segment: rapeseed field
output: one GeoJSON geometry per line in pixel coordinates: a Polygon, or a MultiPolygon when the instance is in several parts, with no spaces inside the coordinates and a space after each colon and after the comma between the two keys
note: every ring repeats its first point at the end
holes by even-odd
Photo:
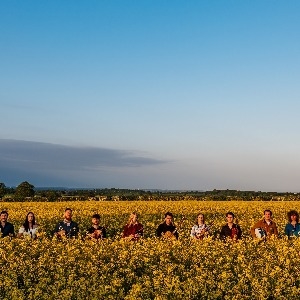
{"type": "Polygon", "coordinates": [[[0,299],[159,299],[300,299],[300,239],[288,240],[284,235],[284,227],[287,222],[287,212],[292,209],[299,209],[299,202],[258,202],[226,201],[222,202],[208,201],[187,201],[127,202],[114,202],[0,203],[1,209],[9,212],[9,222],[14,223],[16,233],[30,210],[34,213],[39,224],[39,234],[36,240],[15,238],[11,239],[7,237],[0,239],[0,299]],[[279,238],[271,238],[266,242],[250,237],[250,227],[263,216],[264,209],[271,209],[279,230],[279,238]],[[66,207],[73,208],[73,220],[80,225],[80,236],[76,239],[61,239],[53,238],[51,233],[57,222],[61,220],[66,207]],[[243,239],[237,242],[224,242],[219,240],[218,236],[221,226],[225,224],[225,213],[231,210],[236,216],[236,222],[242,227],[243,239]],[[135,243],[121,239],[122,229],[132,211],[139,212],[140,221],[144,226],[144,237],[135,243]],[[155,231],[167,211],[172,212],[179,231],[179,240],[162,240],[155,237],[155,231]],[[91,225],[91,217],[95,212],[101,215],[100,224],[106,226],[108,238],[102,241],[87,240],[83,238],[85,231],[91,225]],[[211,236],[203,240],[193,240],[189,237],[191,228],[199,211],[205,215],[207,224],[211,226],[211,236]]]}

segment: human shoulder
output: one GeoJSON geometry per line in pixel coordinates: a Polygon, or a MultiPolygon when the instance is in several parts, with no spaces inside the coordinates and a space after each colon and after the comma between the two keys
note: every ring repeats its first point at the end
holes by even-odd
{"type": "Polygon", "coordinates": [[[138,229],[142,229],[143,227],[144,226],[140,223],[137,223],[136,226],[138,229]]]}
{"type": "Polygon", "coordinates": [[[167,223],[163,222],[159,224],[158,227],[159,228],[163,228],[167,225],[165,224],[167,223]]]}
{"type": "Polygon", "coordinates": [[[272,220],[271,221],[271,225],[276,226],[277,226],[276,222],[272,220]]]}
{"type": "Polygon", "coordinates": [[[24,225],[22,225],[19,229],[19,233],[24,233],[25,229],[24,225]]]}
{"type": "Polygon", "coordinates": [[[14,225],[12,223],[8,222],[7,222],[5,226],[7,229],[7,230],[14,231],[14,225]]]}
{"type": "MultiPolygon", "coordinates": [[[[285,226],[285,230],[293,230],[294,228],[294,227],[291,223],[287,223],[285,226]]],[[[298,223],[300,225],[298,222],[296,225],[297,228],[298,223]]]]}
{"type": "Polygon", "coordinates": [[[220,228],[224,230],[225,229],[229,228],[228,224],[225,224],[220,228]]]}
{"type": "Polygon", "coordinates": [[[265,219],[261,219],[257,221],[253,226],[253,228],[257,228],[265,225],[266,224],[265,219]]]}
{"type": "Polygon", "coordinates": [[[92,226],[88,228],[87,231],[89,233],[93,233],[95,229],[93,226],[92,226]]]}

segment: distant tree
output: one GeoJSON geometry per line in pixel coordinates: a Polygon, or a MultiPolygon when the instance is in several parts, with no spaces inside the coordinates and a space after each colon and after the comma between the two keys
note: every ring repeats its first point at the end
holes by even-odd
{"type": "Polygon", "coordinates": [[[26,181],[21,183],[17,186],[14,197],[16,201],[22,201],[27,197],[32,197],[35,195],[34,186],[26,181]]]}
{"type": "Polygon", "coordinates": [[[60,195],[57,191],[53,190],[49,190],[45,192],[45,196],[49,202],[54,202],[58,200],[56,199],[58,199],[60,195]]]}
{"type": "Polygon", "coordinates": [[[7,189],[5,185],[5,184],[0,182],[0,198],[1,198],[7,193],[7,189]]]}

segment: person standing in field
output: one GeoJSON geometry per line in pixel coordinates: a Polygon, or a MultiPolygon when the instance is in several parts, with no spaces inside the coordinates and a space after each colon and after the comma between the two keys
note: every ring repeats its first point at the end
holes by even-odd
{"type": "Polygon", "coordinates": [[[138,218],[138,214],[136,212],[132,212],[130,215],[130,216],[127,223],[123,228],[123,232],[122,237],[123,238],[127,240],[136,241],[141,237],[143,236],[143,225],[139,222],[138,218]]]}
{"type": "Polygon", "coordinates": [[[273,235],[274,236],[278,237],[278,231],[276,223],[272,220],[272,211],[267,209],[267,210],[264,211],[264,215],[263,219],[260,220],[254,224],[251,228],[251,233],[252,237],[265,238],[266,238],[273,235]]]}
{"type": "Polygon", "coordinates": [[[242,231],[239,225],[234,223],[234,219],[235,217],[233,213],[231,212],[227,212],[226,214],[227,224],[222,227],[221,230],[220,235],[220,239],[226,241],[226,239],[231,239],[235,241],[241,239],[242,233],[242,231]]]}
{"type": "Polygon", "coordinates": [[[196,221],[194,226],[192,227],[190,236],[195,239],[202,239],[206,237],[210,234],[210,229],[206,224],[204,215],[201,213],[200,212],[197,216],[196,221]]]}
{"type": "Polygon", "coordinates": [[[55,228],[54,231],[54,235],[60,238],[62,237],[66,237],[68,238],[73,237],[77,237],[79,230],[78,224],[72,220],[72,209],[66,207],[64,215],[64,220],[58,223],[55,228]]]}
{"type": "Polygon", "coordinates": [[[1,237],[5,237],[8,236],[13,237],[14,235],[14,227],[12,223],[10,223],[7,221],[8,217],[8,212],[4,210],[5,211],[1,211],[0,216],[0,233],[1,237]]]}
{"type": "Polygon", "coordinates": [[[299,237],[300,235],[300,227],[299,218],[299,214],[296,210],[292,210],[287,213],[289,223],[285,225],[285,235],[287,235],[290,240],[290,238],[299,237]]]}
{"type": "Polygon", "coordinates": [[[166,212],[164,218],[164,222],[160,224],[157,228],[156,233],[157,237],[162,237],[170,239],[178,239],[179,235],[178,231],[177,231],[176,227],[173,222],[173,214],[170,212],[166,212]]]}
{"type": "Polygon", "coordinates": [[[30,211],[27,215],[25,220],[23,224],[20,228],[19,230],[18,237],[24,237],[26,236],[35,239],[37,234],[38,226],[36,223],[34,214],[31,212],[30,211]]]}
{"type": "Polygon", "coordinates": [[[105,227],[99,225],[100,223],[100,215],[98,214],[94,214],[92,217],[92,225],[87,231],[87,236],[93,239],[102,239],[106,238],[106,231],[105,227]]]}

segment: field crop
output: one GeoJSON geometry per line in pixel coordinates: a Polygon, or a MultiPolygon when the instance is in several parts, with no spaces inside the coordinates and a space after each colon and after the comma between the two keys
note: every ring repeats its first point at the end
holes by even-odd
{"type": "Polygon", "coordinates": [[[299,202],[244,202],[240,201],[214,202],[181,201],[173,202],[168,201],[150,202],[70,202],[48,203],[1,203],[1,210],[5,209],[9,210],[9,220],[17,229],[21,226],[28,211],[34,211],[41,230],[37,240],[2,238],[0,242],[0,299],[180,299],[300,299],[300,239],[288,240],[283,234],[284,227],[287,222],[286,214],[291,209],[299,209],[299,202]],[[65,207],[73,208],[73,220],[79,223],[82,235],[90,225],[90,221],[92,213],[99,213],[101,217],[100,224],[107,226],[108,239],[96,242],[79,238],[60,241],[52,237],[51,233],[57,221],[61,220],[65,207]],[[271,209],[279,229],[280,237],[276,239],[270,239],[266,243],[250,238],[250,226],[261,217],[264,209],[271,209]],[[234,212],[243,231],[243,239],[238,242],[223,243],[217,239],[221,226],[225,224],[225,214],[228,210],[234,212]],[[140,222],[145,226],[145,237],[137,242],[130,242],[120,239],[122,228],[132,211],[137,211],[140,215],[140,222]],[[178,226],[180,236],[178,241],[158,240],[155,236],[155,229],[162,220],[165,211],[172,211],[178,226]],[[207,223],[212,226],[212,237],[201,241],[189,239],[190,230],[199,211],[205,214],[207,223]]]}

